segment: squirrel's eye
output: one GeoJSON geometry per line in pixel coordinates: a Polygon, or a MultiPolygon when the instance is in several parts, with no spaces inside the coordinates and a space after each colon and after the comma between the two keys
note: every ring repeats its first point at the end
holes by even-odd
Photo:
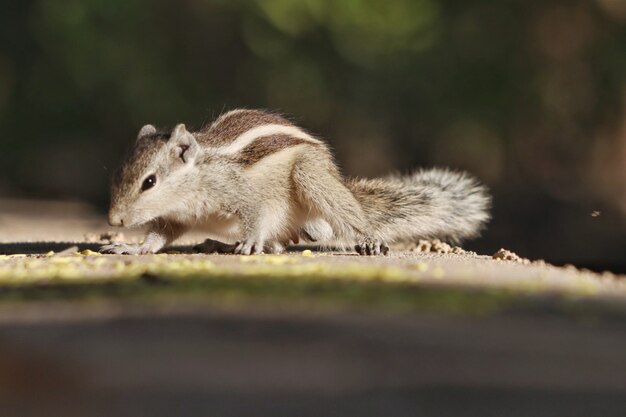
{"type": "Polygon", "coordinates": [[[156,185],[156,176],[154,175],[150,175],[143,181],[142,185],[141,190],[144,191],[153,187],[156,185]]]}

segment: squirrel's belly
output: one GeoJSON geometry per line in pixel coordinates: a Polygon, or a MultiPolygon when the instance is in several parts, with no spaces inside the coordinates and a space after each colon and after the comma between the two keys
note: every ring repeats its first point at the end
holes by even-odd
{"type": "Polygon", "coordinates": [[[233,214],[219,212],[207,216],[204,220],[196,222],[192,227],[193,230],[205,232],[212,238],[230,241],[242,240],[243,234],[240,225],[240,221],[238,216],[233,214]]]}

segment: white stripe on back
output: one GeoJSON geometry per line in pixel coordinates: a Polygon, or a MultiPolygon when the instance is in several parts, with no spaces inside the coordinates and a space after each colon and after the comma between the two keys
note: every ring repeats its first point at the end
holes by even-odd
{"type": "Polygon", "coordinates": [[[216,119],[211,125],[211,128],[213,128],[232,116],[239,113],[250,111],[251,110],[245,109],[235,109],[223,114],[216,119]]]}
{"type": "Polygon", "coordinates": [[[290,126],[275,124],[266,124],[250,129],[239,136],[231,143],[226,146],[223,146],[216,149],[218,153],[230,155],[236,154],[256,140],[264,137],[276,135],[287,135],[301,139],[313,143],[322,143],[319,140],[312,137],[300,129],[294,126],[290,126]]]}

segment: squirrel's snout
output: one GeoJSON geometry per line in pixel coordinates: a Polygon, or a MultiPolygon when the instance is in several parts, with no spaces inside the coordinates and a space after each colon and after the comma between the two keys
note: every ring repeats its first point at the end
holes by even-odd
{"type": "Polygon", "coordinates": [[[109,212],[108,219],[108,223],[112,226],[124,226],[124,221],[120,214],[109,212]]]}

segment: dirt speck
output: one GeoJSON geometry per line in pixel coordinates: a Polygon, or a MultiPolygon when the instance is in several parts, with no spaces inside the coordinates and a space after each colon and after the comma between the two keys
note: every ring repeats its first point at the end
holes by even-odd
{"type": "Polygon", "coordinates": [[[492,255],[492,259],[498,259],[507,261],[511,261],[524,264],[529,264],[530,260],[526,258],[523,258],[511,251],[502,248],[492,255]]]}
{"type": "Polygon", "coordinates": [[[412,247],[409,250],[413,252],[423,252],[421,253],[432,252],[442,254],[447,254],[451,253],[456,254],[474,254],[471,252],[466,251],[462,248],[457,246],[452,246],[449,244],[438,239],[431,240],[420,240],[412,247]]]}

